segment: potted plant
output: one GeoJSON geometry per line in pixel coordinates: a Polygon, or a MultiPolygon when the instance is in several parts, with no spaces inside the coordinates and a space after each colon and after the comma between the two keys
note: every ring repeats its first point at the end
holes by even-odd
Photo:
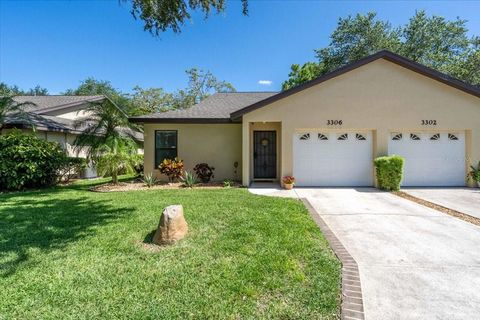
{"type": "Polygon", "coordinates": [[[282,178],[282,181],[285,189],[290,190],[292,190],[295,182],[295,178],[292,176],[286,176],[282,178]]]}
{"type": "Polygon", "coordinates": [[[471,177],[473,181],[476,182],[477,186],[480,187],[480,162],[479,162],[476,169],[474,166],[471,166],[471,170],[468,175],[469,175],[470,179],[471,177]]]}

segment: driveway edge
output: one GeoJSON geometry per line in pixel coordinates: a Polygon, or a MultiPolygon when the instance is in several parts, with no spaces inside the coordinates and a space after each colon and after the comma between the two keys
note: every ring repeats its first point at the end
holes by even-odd
{"type": "Polygon", "coordinates": [[[342,265],[342,282],[341,289],[342,293],[341,310],[341,319],[350,320],[364,320],[365,318],[364,314],[363,299],[360,277],[357,263],[325,222],[320,215],[306,198],[300,198],[308,210],[310,215],[324,235],[333,251],[340,261],[342,265]]]}

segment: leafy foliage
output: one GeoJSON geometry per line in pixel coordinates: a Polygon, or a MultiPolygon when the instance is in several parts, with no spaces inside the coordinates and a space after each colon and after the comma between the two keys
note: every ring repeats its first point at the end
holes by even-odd
{"type": "Polygon", "coordinates": [[[63,165],[59,172],[59,180],[66,183],[70,181],[71,179],[75,177],[79,177],[83,171],[87,168],[87,163],[86,159],[82,158],[74,157],[67,157],[65,160],[63,165]]]}
{"type": "MultiPolygon", "coordinates": [[[[225,0],[171,0],[167,1],[161,0],[132,0],[132,8],[131,12],[135,19],[140,18],[144,23],[144,29],[157,37],[160,33],[170,29],[176,33],[181,32],[181,28],[191,17],[191,12],[199,10],[203,12],[206,19],[212,10],[219,14],[225,10],[225,0]]],[[[248,0],[242,0],[244,16],[248,14],[248,0]]]]}
{"type": "Polygon", "coordinates": [[[200,163],[196,165],[195,165],[194,169],[193,169],[197,176],[203,183],[208,183],[213,177],[214,179],[214,172],[212,172],[216,169],[214,167],[210,167],[207,163],[200,163]]]}
{"type": "Polygon", "coordinates": [[[181,178],[182,183],[183,181],[184,186],[189,188],[193,188],[196,183],[197,185],[198,180],[196,176],[191,172],[185,171],[181,178]]]}
{"type": "Polygon", "coordinates": [[[147,173],[142,180],[143,183],[149,188],[150,188],[155,185],[158,181],[156,177],[151,173],[147,173]]]}
{"type": "Polygon", "coordinates": [[[144,155],[142,154],[136,154],[132,156],[133,167],[135,172],[137,176],[139,176],[143,175],[144,169],[144,155]]]}
{"type": "Polygon", "coordinates": [[[164,159],[160,165],[159,166],[160,173],[161,173],[167,176],[169,180],[169,182],[173,182],[178,181],[178,180],[182,175],[184,167],[184,164],[182,160],[178,158],[174,158],[176,159],[164,159]]]}
{"type": "Polygon", "coordinates": [[[383,190],[394,191],[400,190],[400,184],[403,178],[404,158],[397,156],[386,156],[384,157],[379,157],[374,160],[374,164],[375,164],[378,187],[383,190]]]}
{"type": "Polygon", "coordinates": [[[87,153],[89,159],[93,159],[106,145],[111,147],[123,139],[132,140],[131,131],[121,129],[124,128],[129,128],[130,124],[128,120],[128,116],[109,101],[106,100],[102,102],[93,102],[84,110],[90,115],[79,119],[74,122],[74,126],[78,129],[82,129],[82,134],[78,135],[74,142],[77,153],[84,149],[87,153]]]}
{"type": "Polygon", "coordinates": [[[38,85],[26,91],[21,89],[17,86],[16,85],[10,86],[4,82],[0,82],[0,96],[7,96],[24,95],[41,96],[48,95],[48,90],[38,85]]]}
{"type": "Polygon", "coordinates": [[[132,140],[113,138],[108,140],[99,150],[99,154],[94,157],[98,173],[103,176],[112,176],[112,184],[117,184],[120,172],[128,174],[135,172],[134,167],[134,162],[136,154],[136,146],[132,140]]]}
{"type": "Polygon", "coordinates": [[[469,177],[473,179],[476,182],[480,182],[480,161],[477,166],[478,167],[470,166],[471,171],[469,173],[469,177]]]}
{"type": "Polygon", "coordinates": [[[66,155],[58,143],[45,141],[29,134],[24,134],[18,131],[0,136],[0,190],[19,190],[29,188],[35,188],[49,186],[58,182],[60,171],[67,161],[66,155]]]}
{"type": "Polygon", "coordinates": [[[389,22],[378,20],[376,14],[372,12],[365,15],[360,14],[339,19],[336,30],[332,32],[330,46],[316,50],[317,62],[308,62],[303,65],[293,64],[288,78],[282,85],[283,91],[320,76],[379,51],[386,49],[475,85],[480,85],[480,37],[468,38],[465,20],[446,21],[443,17],[435,16],[428,17],[424,11],[418,11],[405,26],[393,28],[389,22]]]}

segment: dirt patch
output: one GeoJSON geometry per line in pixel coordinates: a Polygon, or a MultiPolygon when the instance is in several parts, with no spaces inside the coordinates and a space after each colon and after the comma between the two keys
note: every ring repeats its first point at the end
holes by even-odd
{"type": "Polygon", "coordinates": [[[393,194],[406,199],[417,203],[444,213],[460,219],[473,224],[480,226],[480,219],[458,211],[436,204],[416,197],[401,191],[393,192],[393,194]]]}
{"type": "MultiPolygon", "coordinates": [[[[137,181],[131,182],[123,182],[116,184],[108,183],[92,187],[89,191],[100,192],[120,192],[140,190],[147,190],[170,189],[189,189],[181,183],[158,183],[153,186],[149,187],[145,185],[145,183],[137,181]]],[[[199,183],[194,186],[194,189],[217,189],[224,188],[223,182],[210,182],[208,183],[199,183]]],[[[240,183],[235,183],[230,186],[236,188],[241,187],[240,183]]]]}

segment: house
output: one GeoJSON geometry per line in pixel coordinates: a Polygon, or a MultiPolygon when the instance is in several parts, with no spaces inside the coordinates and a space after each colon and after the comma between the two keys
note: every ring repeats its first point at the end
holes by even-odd
{"type": "Polygon", "coordinates": [[[160,175],[156,167],[163,158],[179,157],[184,160],[187,170],[191,170],[196,163],[205,162],[216,168],[214,177],[218,180],[235,178],[234,163],[239,162],[238,176],[245,186],[254,181],[279,181],[283,175],[296,176],[298,186],[375,186],[373,159],[378,156],[396,154],[403,156],[406,160],[403,186],[466,186],[468,166],[480,161],[480,89],[387,51],[382,51],[291,89],[277,93],[217,93],[187,110],[177,110],[131,118],[132,122],[144,124],[145,144],[145,171],[160,175]]]}
{"type": "MultiPolygon", "coordinates": [[[[88,96],[75,96],[50,95],[46,96],[15,96],[14,100],[19,103],[30,102],[24,109],[26,117],[18,117],[14,115],[7,116],[4,124],[0,130],[0,134],[6,133],[14,129],[18,129],[27,132],[32,132],[34,127],[35,134],[40,138],[50,141],[58,142],[66,151],[69,156],[76,156],[85,158],[86,154],[85,150],[75,150],[73,143],[78,135],[81,134],[83,129],[75,127],[74,122],[89,115],[88,107],[93,103],[114,103],[106,97],[102,95],[88,96]]],[[[137,142],[141,151],[143,148],[143,134],[129,129],[120,129],[124,131],[128,130],[137,142]]],[[[90,165],[84,173],[84,178],[89,178],[96,177],[96,170],[90,165]]]]}

